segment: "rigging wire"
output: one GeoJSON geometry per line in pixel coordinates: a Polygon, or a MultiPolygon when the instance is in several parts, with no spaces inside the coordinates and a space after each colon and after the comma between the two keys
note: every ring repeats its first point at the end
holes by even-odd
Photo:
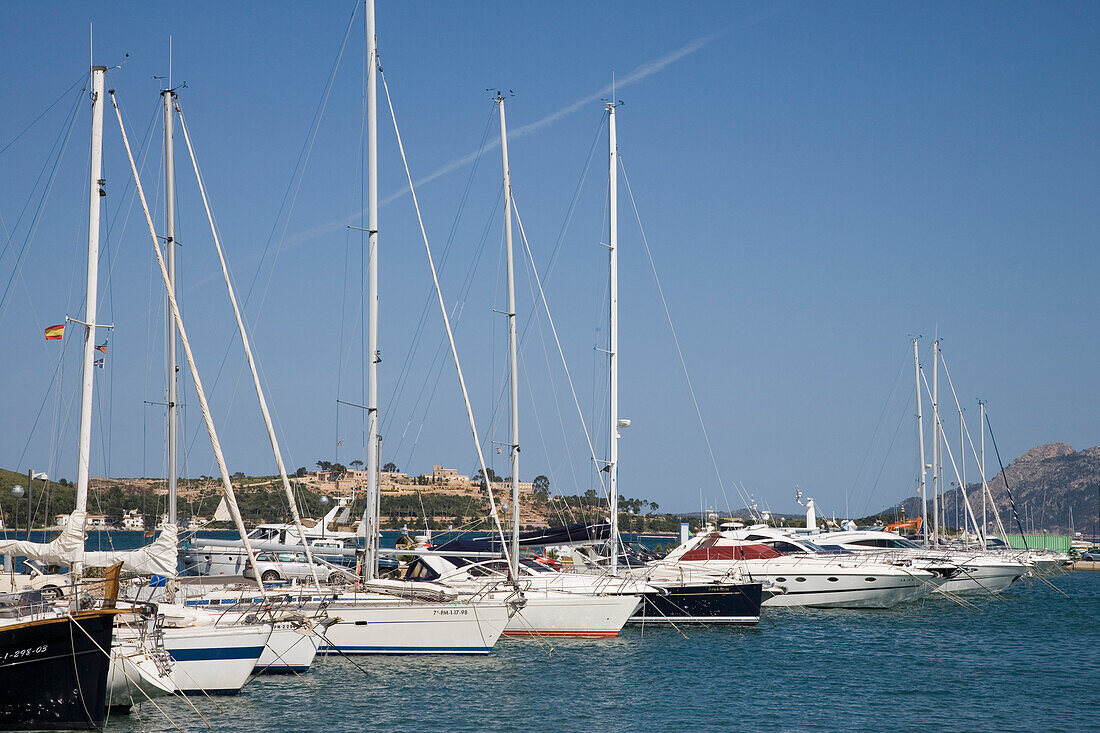
{"type": "MultiPolygon", "coordinates": [[[[285,242],[285,236],[297,199],[325,111],[359,6],[359,0],[356,0],[339,49],[331,67],[325,89],[315,111],[310,127],[284,194],[255,272],[242,302],[243,307],[247,308],[269,252],[281,218],[283,223],[275,253],[259,304],[256,309],[257,318],[264,305],[274,273],[276,262],[285,242]],[[289,199],[289,209],[284,218],[283,213],[289,199]]],[[[231,334],[227,341],[222,358],[210,388],[211,395],[216,390],[234,340],[231,334]]],[[[235,399],[244,367],[243,363],[238,371],[237,379],[223,422],[227,421],[235,399]]],[[[186,447],[187,453],[192,448],[199,435],[198,427],[186,447]]]]}
{"type": "MultiPolygon", "coordinates": [[[[386,410],[383,414],[380,424],[387,425],[401,399],[424,332],[429,310],[432,304],[433,294],[430,288],[426,292],[419,320],[410,346],[398,375],[393,399],[388,402],[386,410]]],[[[491,109],[485,125],[479,147],[468,177],[440,259],[440,270],[445,271],[459,223],[469,197],[474,179],[484,152],[495,110],[491,109]]],[[[475,259],[475,265],[467,273],[467,282],[480,259],[481,250],[484,246],[492,222],[495,218],[496,209],[500,204],[501,193],[485,226],[475,259]]],[[[445,339],[441,338],[437,351],[437,359],[445,339]]],[[[402,437],[408,429],[407,423],[402,437]]],[[[467,287],[465,280],[463,288],[467,287]]]]}
{"type": "Polygon", "coordinates": [[[71,85],[19,132],[0,149],[0,156],[14,145],[23,135],[31,129],[55,106],[63,99],[79,84],[87,80],[87,74],[82,72],[71,85]]]}
{"type": "MultiPolygon", "coordinates": [[[[68,147],[75,125],[76,116],[83,98],[83,92],[76,97],[68,117],[67,123],[63,125],[33,185],[13,228],[13,232],[17,230],[49,165],[49,172],[23,242],[15,261],[12,272],[0,297],[0,324],[6,313],[5,307],[9,302],[8,297],[12,283],[21,270],[26,252],[37,231],[41,218],[41,213],[51,193],[61,161],[68,147]],[[53,163],[50,167],[50,157],[53,157],[53,163]]],[[[9,248],[11,239],[0,253],[1,260],[9,248]]]]}
{"type": "MultiPolygon", "coordinates": [[[[511,568],[510,553],[505,541],[488,472],[480,442],[472,408],[458,356],[457,348],[433,259],[418,202],[413,181],[405,153],[385,74],[379,68],[379,75],[382,81],[395,132],[396,139],[408,181],[410,194],[416,211],[417,219],[434,283],[439,307],[443,317],[460,386],[464,399],[469,425],[489,496],[491,514],[501,541],[504,557],[511,568]]],[[[517,578],[510,578],[514,583],[517,578]]]]}
{"type": "Polygon", "coordinates": [[[890,390],[877,418],[873,432],[859,467],[853,480],[850,484],[845,486],[845,518],[851,518],[849,507],[849,485],[855,495],[852,499],[857,499],[862,493],[858,488],[862,476],[883,424],[887,410],[894,397],[904,368],[910,357],[907,349],[903,355],[890,390]]]}
{"type": "MultiPolygon", "coordinates": [[[[662,306],[665,313],[682,370],[692,401],[717,480],[727,506],[727,510],[731,511],[722,478],[690,376],[687,369],[686,363],[672,319],[665,295],[659,279],[648,241],[641,222],[640,216],[621,155],[619,155],[619,162],[641,237],[651,269],[662,306]]],[[[751,506],[751,502],[735,484],[740,497],[747,504],[751,506]]]]}

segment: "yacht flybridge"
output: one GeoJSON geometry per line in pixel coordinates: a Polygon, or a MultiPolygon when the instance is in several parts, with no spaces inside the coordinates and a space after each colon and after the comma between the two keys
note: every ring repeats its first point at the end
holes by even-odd
{"type": "MultiPolygon", "coordinates": [[[[309,546],[313,552],[313,556],[331,564],[355,568],[362,531],[342,531],[334,528],[347,525],[354,497],[340,497],[333,508],[321,519],[302,518],[299,525],[292,523],[262,523],[247,534],[253,549],[291,551],[309,546]]],[[[194,537],[179,553],[184,573],[208,576],[241,575],[249,563],[243,540],[202,538],[194,537]]]]}

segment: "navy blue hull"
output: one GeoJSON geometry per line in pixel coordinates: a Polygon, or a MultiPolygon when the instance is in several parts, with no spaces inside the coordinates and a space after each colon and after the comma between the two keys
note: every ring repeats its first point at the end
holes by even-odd
{"type": "Polygon", "coordinates": [[[6,627],[0,626],[0,715],[0,730],[84,730],[102,728],[106,713],[106,684],[109,667],[114,614],[110,612],[87,612],[70,617],[43,620],[6,627]]]}
{"type": "Polygon", "coordinates": [[[763,586],[759,583],[719,583],[672,585],[663,586],[656,582],[663,592],[644,594],[642,604],[628,623],[667,623],[680,624],[689,623],[754,625],[759,622],[763,586]]]}

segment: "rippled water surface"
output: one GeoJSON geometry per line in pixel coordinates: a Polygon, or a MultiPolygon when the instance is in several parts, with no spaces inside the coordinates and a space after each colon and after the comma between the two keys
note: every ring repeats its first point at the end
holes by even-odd
{"type": "MultiPolygon", "coordinates": [[[[685,629],[687,638],[670,629],[627,629],[617,639],[593,641],[553,640],[552,647],[529,640],[501,639],[490,656],[479,658],[326,658],[301,677],[257,677],[238,697],[190,699],[217,731],[658,731],[733,730],[756,731],[1088,731],[1100,728],[1100,572],[1080,572],[1052,579],[1067,596],[1036,580],[1016,585],[1001,598],[972,599],[973,609],[939,598],[886,611],[766,609],[758,629],[685,629]]],[[[169,731],[177,729],[147,702],[128,716],[113,716],[107,731],[169,731]]],[[[156,701],[183,731],[207,729],[183,699],[156,701]]]]}

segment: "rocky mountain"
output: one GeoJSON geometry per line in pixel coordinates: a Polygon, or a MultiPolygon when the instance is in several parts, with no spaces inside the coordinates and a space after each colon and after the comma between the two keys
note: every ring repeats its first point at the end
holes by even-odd
{"type": "MultiPolygon", "coordinates": [[[[1028,532],[1068,533],[1072,519],[1073,528],[1087,535],[1096,535],[1100,526],[1100,446],[1076,451],[1068,443],[1052,442],[1029,450],[1006,466],[1003,475],[995,464],[996,460],[987,450],[987,469],[992,457],[993,467],[987,480],[1007,531],[1018,532],[1016,520],[1011,513],[1009,495],[1014,499],[1020,522],[1028,532]]],[[[960,492],[956,488],[943,497],[946,521],[949,526],[962,526],[965,508],[960,492]]],[[[975,513],[981,514],[981,483],[967,483],[967,493],[975,513]]],[[[920,513],[920,499],[913,497],[903,502],[907,515],[914,516],[920,513]]],[[[949,478],[953,471],[946,468],[949,478]]]]}

